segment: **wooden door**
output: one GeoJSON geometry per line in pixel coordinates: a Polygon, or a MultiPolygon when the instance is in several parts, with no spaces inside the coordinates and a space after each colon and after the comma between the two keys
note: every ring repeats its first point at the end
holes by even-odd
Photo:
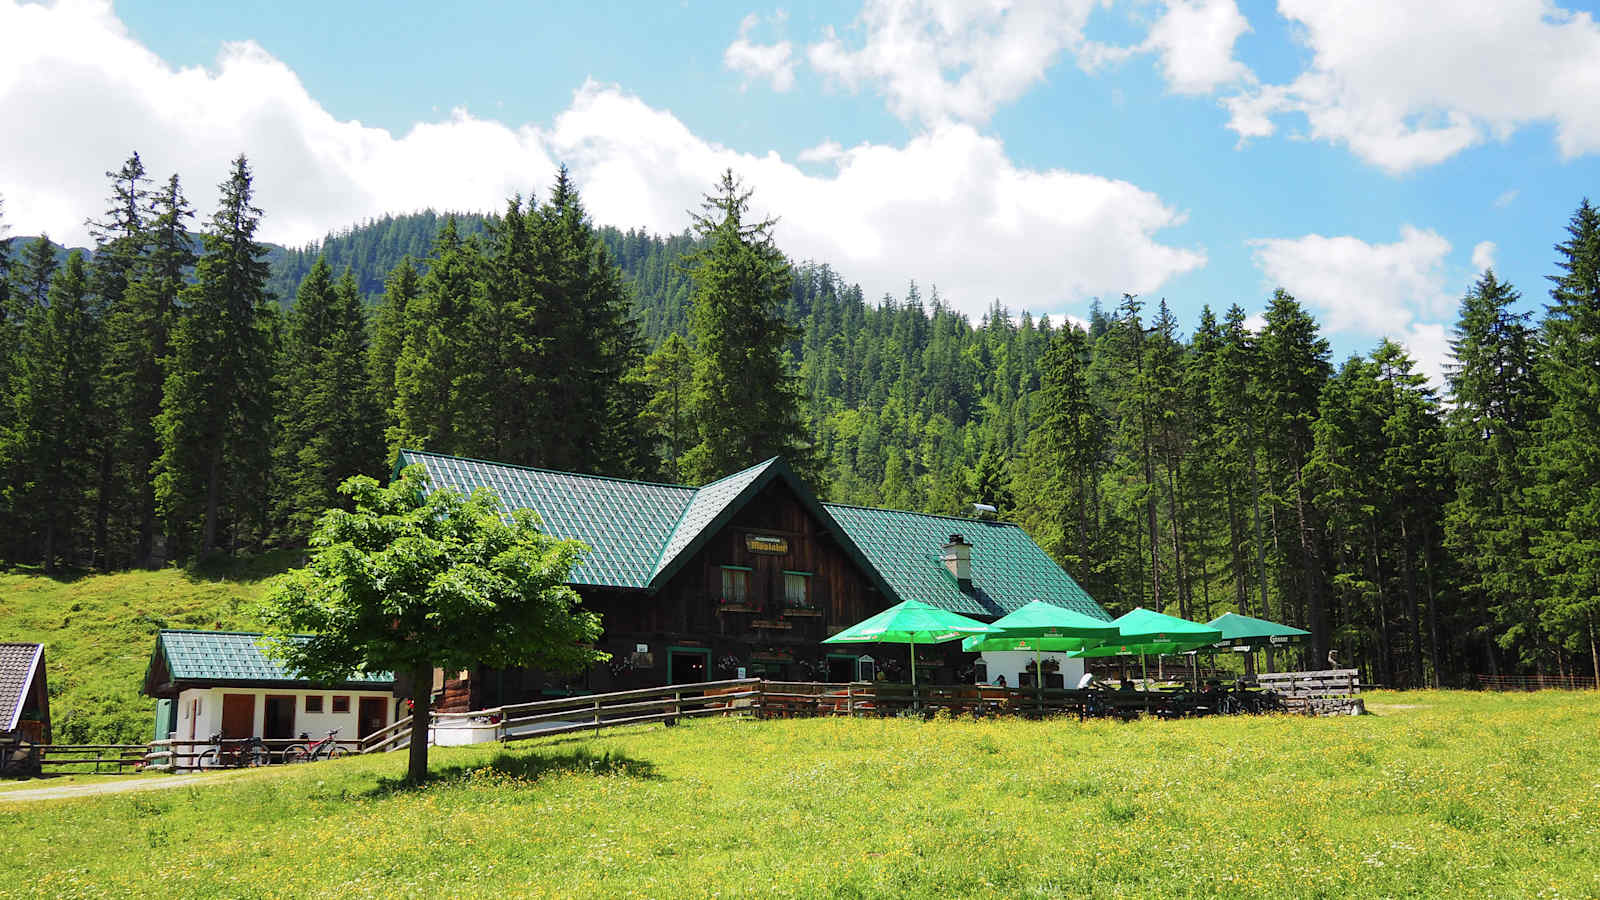
{"type": "Polygon", "coordinates": [[[247,738],[254,736],[254,727],[255,695],[225,694],[223,698],[221,727],[222,737],[226,739],[247,738]]]}
{"type": "Polygon", "coordinates": [[[359,699],[358,714],[358,737],[364,739],[371,734],[384,728],[387,724],[387,701],[381,697],[363,697],[359,699]]]}

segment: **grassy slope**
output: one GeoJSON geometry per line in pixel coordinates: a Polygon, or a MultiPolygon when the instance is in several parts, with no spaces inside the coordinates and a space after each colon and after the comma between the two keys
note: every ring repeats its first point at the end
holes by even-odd
{"type": "Polygon", "coordinates": [[[268,555],[212,571],[192,573],[169,569],[56,579],[22,572],[0,573],[0,640],[45,643],[54,737],[57,743],[143,742],[150,739],[154,701],[138,694],[158,628],[250,628],[254,625],[253,604],[267,592],[270,576],[282,570],[290,560],[286,555],[268,555]]]}
{"type": "Polygon", "coordinates": [[[513,748],[436,749],[437,781],[417,792],[392,788],[405,763],[400,754],[228,775],[216,786],[25,806],[26,815],[0,815],[0,838],[15,871],[0,890],[43,895],[150,893],[173,896],[492,894],[526,896],[843,895],[1317,896],[1600,896],[1600,756],[1594,753],[1596,697],[1577,694],[1494,696],[1440,692],[1372,696],[1378,715],[1357,719],[1260,719],[1117,723],[875,720],[711,721],[513,748]]]}

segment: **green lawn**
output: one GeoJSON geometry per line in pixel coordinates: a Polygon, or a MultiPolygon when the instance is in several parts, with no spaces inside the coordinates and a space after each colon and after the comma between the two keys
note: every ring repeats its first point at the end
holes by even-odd
{"type": "Polygon", "coordinates": [[[1366,897],[1371,896],[1600,896],[1600,755],[1595,748],[1600,698],[1588,694],[1492,695],[1420,692],[1369,695],[1373,716],[1117,723],[871,720],[713,721],[516,746],[435,750],[436,781],[417,791],[394,786],[405,760],[395,755],[224,775],[218,784],[83,800],[0,805],[0,838],[10,870],[0,889],[40,895],[297,896],[498,895],[504,896],[877,895],[1366,897]]]}
{"type": "Polygon", "coordinates": [[[148,741],[152,734],[154,701],[137,694],[159,628],[248,629],[256,625],[254,606],[270,589],[270,578],[295,561],[292,554],[276,553],[196,572],[175,569],[141,570],[104,575],[49,577],[30,571],[0,572],[0,641],[44,642],[56,743],[128,743],[148,741]]]}

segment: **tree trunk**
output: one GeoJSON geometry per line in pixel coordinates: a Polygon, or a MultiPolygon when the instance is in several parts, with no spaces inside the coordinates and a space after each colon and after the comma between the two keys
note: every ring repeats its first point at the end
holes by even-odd
{"type": "Polygon", "coordinates": [[[216,541],[220,486],[220,465],[221,449],[214,449],[208,469],[206,488],[206,496],[201,548],[201,556],[208,554],[216,548],[216,541]]]}
{"type": "Polygon", "coordinates": [[[1588,630],[1591,648],[1591,658],[1594,672],[1595,682],[1595,688],[1600,691],[1600,648],[1597,648],[1593,618],[1592,614],[1587,618],[1588,630]]]}
{"type": "Polygon", "coordinates": [[[430,667],[420,667],[412,670],[412,698],[413,708],[407,779],[413,783],[419,783],[426,779],[428,771],[428,742],[430,718],[430,703],[434,670],[430,667]]]}
{"type": "Polygon", "coordinates": [[[1317,545],[1319,535],[1315,515],[1306,497],[1304,479],[1297,471],[1295,482],[1295,496],[1304,567],[1305,587],[1308,603],[1308,619],[1307,626],[1311,633],[1312,655],[1319,663],[1325,659],[1330,646],[1329,624],[1326,613],[1326,600],[1322,588],[1321,554],[1317,545]]]}
{"type": "Polygon", "coordinates": [[[1266,544],[1262,531],[1262,523],[1259,475],[1254,453],[1251,451],[1249,468],[1250,472],[1255,538],[1257,558],[1260,599],[1259,615],[1265,619],[1271,618],[1268,600],[1268,590],[1266,544]]]}

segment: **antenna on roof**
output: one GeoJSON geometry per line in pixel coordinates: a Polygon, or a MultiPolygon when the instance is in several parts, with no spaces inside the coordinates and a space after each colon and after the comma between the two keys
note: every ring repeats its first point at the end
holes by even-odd
{"type": "Polygon", "coordinates": [[[993,519],[997,518],[998,512],[997,507],[993,505],[981,503],[972,503],[972,508],[979,519],[993,519]]]}

